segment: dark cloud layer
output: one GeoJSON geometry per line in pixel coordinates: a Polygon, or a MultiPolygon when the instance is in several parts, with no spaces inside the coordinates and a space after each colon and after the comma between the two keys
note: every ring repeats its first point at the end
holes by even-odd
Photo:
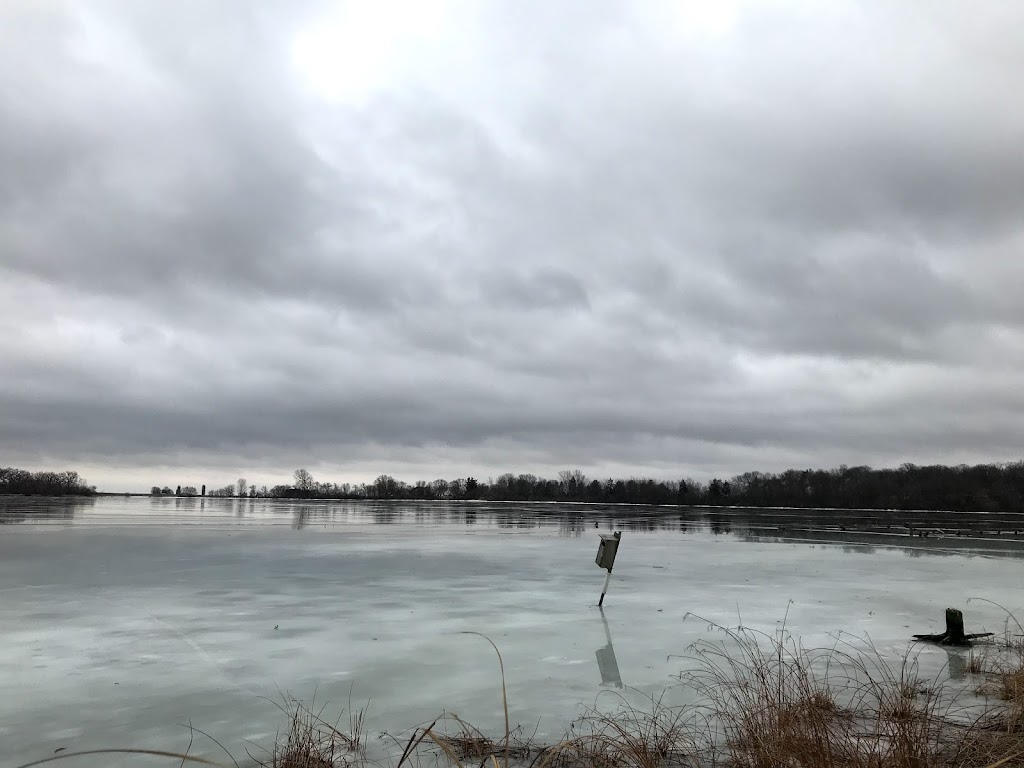
{"type": "Polygon", "coordinates": [[[1014,3],[725,3],[401,2],[142,3],[15,0],[0,17],[0,465],[80,465],[109,487],[144,487],[146,473],[177,471],[280,477],[302,464],[341,479],[394,471],[413,477],[581,466],[592,473],[710,474],[798,465],[1000,460],[1019,457],[1024,419],[1024,217],[1024,113],[1013,82],[1024,61],[1016,39],[1024,14],[1014,3]]]}

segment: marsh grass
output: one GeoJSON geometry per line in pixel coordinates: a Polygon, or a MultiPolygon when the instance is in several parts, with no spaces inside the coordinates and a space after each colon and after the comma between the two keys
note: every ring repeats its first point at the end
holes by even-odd
{"type": "Polygon", "coordinates": [[[997,727],[1009,733],[1020,735],[1024,740],[1024,649],[1015,649],[1009,654],[998,656],[988,656],[981,674],[984,679],[977,689],[980,695],[996,698],[1000,703],[989,716],[990,724],[994,722],[997,727]]]}
{"type": "Polygon", "coordinates": [[[724,634],[720,641],[699,643],[691,649],[697,666],[680,676],[703,695],[708,720],[714,727],[711,764],[765,768],[772,766],[840,766],[852,768],[948,768],[959,766],[1024,765],[1024,645],[1004,640],[976,649],[967,666],[988,679],[976,692],[988,697],[982,701],[955,691],[939,677],[930,680],[921,676],[916,655],[909,651],[897,663],[888,662],[867,640],[856,643],[842,639],[824,648],[805,648],[783,628],[771,635],[744,628],[718,629],[724,634]]]}
{"type": "Polygon", "coordinates": [[[541,749],[535,739],[535,734],[527,736],[522,726],[518,726],[509,730],[507,738],[491,738],[456,715],[449,714],[432,724],[432,741],[437,744],[441,752],[447,755],[454,755],[459,763],[485,765],[491,758],[504,757],[507,751],[509,760],[513,763],[529,762],[541,749]],[[436,723],[442,723],[442,728],[438,730],[436,723]]]}
{"type": "Polygon", "coordinates": [[[989,648],[980,649],[972,648],[968,655],[965,666],[965,672],[974,675],[978,675],[985,672],[989,664],[989,648]]]}
{"type": "MultiPolygon", "coordinates": [[[[501,673],[504,733],[490,737],[456,714],[445,714],[395,740],[396,749],[373,760],[367,756],[366,709],[348,707],[347,722],[326,720],[324,711],[287,696],[277,704],[286,717],[286,726],[271,745],[235,768],[359,768],[371,766],[395,768],[699,768],[995,768],[1024,765],[1024,648],[1009,620],[1003,638],[972,651],[966,669],[980,678],[976,686],[958,692],[940,679],[924,679],[912,651],[893,664],[866,641],[838,639],[826,647],[806,648],[783,628],[771,633],[707,624],[715,635],[690,647],[677,682],[698,692],[699,704],[686,708],[671,707],[656,697],[637,707],[620,695],[610,711],[589,710],[561,740],[542,744],[520,727],[510,727],[502,656],[493,642],[501,673]]],[[[142,750],[109,750],[155,755],[211,766],[226,765],[190,755],[142,750]]],[[[58,754],[18,768],[27,767],[97,752],[58,754]]]]}
{"type": "Polygon", "coordinates": [[[649,706],[638,707],[621,698],[621,705],[611,712],[589,711],[573,725],[572,732],[564,740],[541,751],[533,765],[566,768],[658,768],[662,766],[701,766],[700,739],[695,737],[702,732],[702,724],[693,718],[693,712],[686,708],[674,708],[664,705],[662,699],[651,697],[649,706]]]}
{"type": "Polygon", "coordinates": [[[761,768],[784,766],[875,768],[944,766],[954,725],[953,704],[940,695],[938,686],[920,678],[915,658],[908,655],[896,666],[889,665],[870,645],[863,651],[839,641],[825,648],[805,648],[782,628],[771,635],[747,628],[729,629],[712,625],[724,635],[720,640],[700,642],[691,650],[696,665],[679,677],[700,693],[711,731],[708,749],[716,763],[761,768]]]}
{"type": "Polygon", "coordinates": [[[279,733],[271,747],[257,754],[248,753],[251,761],[261,768],[335,768],[362,763],[366,747],[365,726],[366,708],[352,709],[350,700],[347,731],[341,729],[341,720],[345,713],[332,723],[323,717],[327,704],[315,710],[313,705],[307,706],[293,697],[283,695],[282,702],[275,704],[287,718],[287,727],[283,736],[279,733]]]}

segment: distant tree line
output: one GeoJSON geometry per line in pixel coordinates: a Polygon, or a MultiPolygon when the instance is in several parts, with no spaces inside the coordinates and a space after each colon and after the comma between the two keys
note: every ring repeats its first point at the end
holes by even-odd
{"type": "Polygon", "coordinates": [[[75,471],[54,472],[48,471],[33,472],[21,469],[8,467],[0,469],[0,494],[63,496],[72,495],[84,496],[96,494],[96,488],[87,484],[85,480],[75,471]]]}
{"type": "MultiPolygon", "coordinates": [[[[1017,512],[1024,506],[1024,462],[970,466],[919,466],[907,463],[895,469],[875,469],[865,466],[820,470],[789,470],[779,473],[750,472],[727,479],[716,478],[704,483],[691,478],[669,481],[648,478],[590,479],[577,469],[561,471],[555,480],[528,474],[505,473],[484,483],[471,477],[448,480],[418,481],[411,485],[382,474],[372,483],[355,484],[319,482],[305,469],[295,470],[293,484],[258,488],[241,478],[234,484],[209,492],[211,496],[254,498],[451,500],[530,501],[540,502],[561,501],[657,505],[768,506],[815,508],[916,509],[945,509],[959,511],[1017,512]]],[[[153,487],[153,495],[173,495],[169,487],[153,487]]],[[[177,495],[195,495],[195,487],[178,487],[177,495]]]]}

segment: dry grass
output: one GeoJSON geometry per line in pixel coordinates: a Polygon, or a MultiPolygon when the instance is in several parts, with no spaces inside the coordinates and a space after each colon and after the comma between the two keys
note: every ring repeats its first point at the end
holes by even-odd
{"type": "Polygon", "coordinates": [[[940,697],[917,674],[916,666],[909,657],[895,670],[881,661],[877,653],[859,653],[838,645],[821,649],[805,649],[782,629],[773,636],[747,629],[724,630],[724,641],[702,643],[693,649],[699,666],[683,675],[683,680],[696,687],[706,699],[707,719],[715,725],[712,748],[718,763],[756,768],[783,766],[874,768],[941,765],[946,746],[942,735],[948,732],[940,697]]]}
{"type": "Polygon", "coordinates": [[[290,697],[286,697],[283,704],[278,705],[288,718],[288,727],[283,737],[279,735],[272,747],[262,756],[250,756],[260,768],[335,768],[362,763],[365,745],[365,709],[350,710],[348,732],[340,730],[340,719],[332,724],[323,718],[323,708],[315,710],[290,697]]]}
{"type": "Polygon", "coordinates": [[[1001,649],[1013,651],[1024,656],[1024,627],[1013,612],[1002,605],[986,598],[973,597],[968,599],[967,603],[980,602],[999,609],[1004,613],[1002,632],[989,644],[1001,649]]]}
{"type": "MultiPolygon", "coordinates": [[[[981,656],[979,673],[985,677],[977,692],[982,695],[994,698],[999,703],[986,713],[984,721],[988,731],[1000,734],[1006,740],[1012,742],[1024,753],[1024,628],[1013,613],[996,603],[979,598],[971,598],[976,601],[984,602],[1002,609],[1005,613],[1002,635],[981,656]]],[[[1024,759],[1019,764],[1024,765],[1024,759]]]]}
{"type": "Polygon", "coordinates": [[[456,716],[450,714],[414,731],[395,767],[402,768],[407,764],[421,765],[425,759],[446,758],[452,765],[468,768],[472,766],[521,766],[532,768],[653,768],[659,766],[687,766],[700,764],[690,759],[694,756],[691,727],[684,722],[679,711],[662,705],[659,700],[652,700],[651,710],[634,708],[625,704],[614,713],[588,712],[572,725],[572,732],[555,744],[542,745],[532,736],[525,736],[520,728],[511,730],[509,739],[491,739],[456,716]],[[446,730],[455,725],[453,733],[446,730]]]}
{"type": "Polygon", "coordinates": [[[844,642],[826,648],[806,649],[783,630],[771,635],[747,629],[730,630],[720,627],[721,637],[692,647],[693,667],[679,677],[702,695],[703,705],[689,709],[670,708],[653,698],[648,709],[637,709],[624,703],[613,713],[589,712],[561,742],[545,747],[507,738],[493,741],[455,717],[459,729],[455,735],[437,734],[434,722],[411,740],[398,765],[419,761],[421,743],[441,748],[432,752],[459,767],[515,764],[538,768],[682,768],[708,766],[739,768],[978,768],[1024,764],[1024,736],[1019,704],[1024,690],[1024,662],[1000,671],[998,676],[984,668],[994,656],[988,652],[976,654],[978,673],[992,676],[999,704],[986,708],[976,703],[962,706],[942,688],[940,681],[921,679],[915,658],[908,654],[899,664],[891,665],[869,646],[858,650],[844,642]]]}
{"type": "Polygon", "coordinates": [[[987,668],[989,661],[989,653],[987,648],[979,650],[972,648],[968,655],[964,670],[966,673],[975,675],[982,674],[987,668]]]}
{"type": "MultiPolygon", "coordinates": [[[[610,712],[589,711],[557,743],[542,745],[509,725],[503,663],[498,653],[506,731],[493,739],[452,713],[414,730],[397,752],[371,761],[367,754],[364,710],[349,709],[346,729],[325,719],[322,712],[288,697],[279,706],[287,716],[287,729],[261,757],[249,756],[261,768],[357,768],[371,764],[399,768],[422,768],[429,765],[460,768],[700,768],[973,768],[1024,767],[1024,643],[1013,643],[1016,633],[969,656],[967,669],[983,678],[975,691],[988,699],[961,704],[938,680],[922,680],[914,656],[909,654],[896,664],[887,663],[875,649],[839,640],[825,648],[805,648],[783,629],[770,635],[747,628],[729,629],[712,625],[719,635],[690,648],[690,667],[680,675],[680,682],[698,691],[702,701],[698,707],[674,708],[653,697],[643,709],[630,705],[619,695],[617,708],[610,712]]],[[[220,764],[189,756],[150,752],[210,766],[220,764]]],[[[29,765],[77,756],[66,752],[29,765]]]]}
{"type": "Polygon", "coordinates": [[[625,703],[613,713],[589,712],[573,727],[574,733],[561,742],[544,750],[535,763],[542,768],[553,765],[562,768],[659,768],[663,766],[701,766],[700,741],[694,737],[700,730],[700,724],[692,720],[689,712],[664,706],[660,699],[652,699],[650,709],[640,709],[625,703]]]}
{"type": "MultiPolygon", "coordinates": [[[[792,767],[797,768],[940,768],[1024,765],[1024,723],[1021,706],[1024,656],[996,675],[1000,702],[987,706],[978,702],[962,704],[936,680],[921,679],[915,658],[909,654],[897,665],[888,664],[870,645],[856,650],[844,641],[827,648],[805,649],[783,629],[771,635],[747,629],[729,630],[719,627],[724,636],[717,642],[703,642],[692,648],[697,664],[680,678],[700,691],[705,699],[706,721],[712,725],[705,763],[748,768],[792,767]]],[[[982,674],[991,654],[978,654],[982,674]]]]}
{"type": "Polygon", "coordinates": [[[999,694],[1001,699],[1008,703],[1007,719],[1007,727],[1019,733],[1024,732],[1024,661],[1013,668],[999,673],[999,694]]]}
{"type": "Polygon", "coordinates": [[[437,739],[444,745],[443,752],[455,755],[460,762],[485,764],[490,758],[503,757],[507,751],[509,761],[516,762],[528,761],[542,749],[530,738],[524,737],[521,728],[512,729],[508,742],[504,739],[496,740],[486,736],[471,726],[460,721],[461,725],[460,729],[454,733],[437,734],[437,739]]]}
{"type": "Polygon", "coordinates": [[[1024,740],[1024,651],[1013,651],[1011,656],[989,657],[982,672],[986,680],[978,687],[978,693],[995,698],[1001,703],[989,717],[990,721],[994,721],[999,728],[1013,734],[1019,734],[1024,740]]]}

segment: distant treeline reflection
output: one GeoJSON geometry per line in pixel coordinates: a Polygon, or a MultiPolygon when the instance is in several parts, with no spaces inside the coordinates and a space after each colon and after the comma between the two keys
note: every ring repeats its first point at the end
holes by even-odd
{"type": "MultiPolygon", "coordinates": [[[[968,466],[919,466],[907,463],[893,470],[843,466],[828,470],[789,470],[779,473],[749,472],[727,479],[715,478],[706,483],[689,478],[669,481],[648,478],[604,479],[587,478],[580,469],[561,471],[555,480],[528,474],[507,473],[484,482],[471,477],[450,480],[418,481],[411,485],[384,474],[369,484],[319,482],[305,469],[296,470],[293,484],[258,488],[241,477],[236,484],[211,491],[210,495],[256,498],[333,499],[456,500],[616,503],[650,505],[779,507],[912,510],[917,509],[996,512],[1020,512],[1024,501],[1024,462],[968,466]]],[[[155,495],[197,495],[193,486],[160,488],[152,487],[155,495]]]]}

